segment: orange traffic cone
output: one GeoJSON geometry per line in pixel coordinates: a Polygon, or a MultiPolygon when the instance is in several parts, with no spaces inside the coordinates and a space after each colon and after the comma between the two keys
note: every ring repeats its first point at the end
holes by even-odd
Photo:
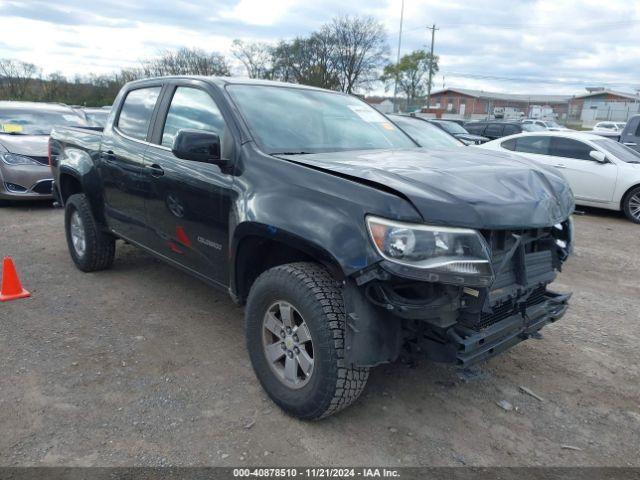
{"type": "Polygon", "coordinates": [[[23,288],[18,277],[13,261],[10,257],[5,257],[3,263],[2,285],[0,291],[0,302],[29,297],[30,293],[23,288]]]}

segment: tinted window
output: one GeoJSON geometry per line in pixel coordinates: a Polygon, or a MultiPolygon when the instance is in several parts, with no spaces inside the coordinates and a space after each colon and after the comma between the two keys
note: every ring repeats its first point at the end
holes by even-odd
{"type": "Polygon", "coordinates": [[[485,131],[485,136],[492,137],[499,137],[502,135],[503,125],[499,124],[489,124],[485,131]]]}
{"type": "Polygon", "coordinates": [[[518,140],[514,138],[503,142],[501,143],[501,147],[510,150],[515,150],[516,146],[516,141],[518,140]]]}
{"type": "Polygon", "coordinates": [[[521,129],[517,126],[516,125],[506,124],[507,125],[504,125],[503,135],[505,136],[520,133],[521,129]]]}
{"type": "Polygon", "coordinates": [[[567,138],[557,137],[553,137],[551,144],[551,155],[555,156],[587,160],[592,160],[589,154],[593,149],[593,148],[582,142],[567,138]]]}
{"type": "Polygon", "coordinates": [[[486,125],[485,124],[477,123],[469,123],[464,125],[464,128],[470,133],[475,134],[482,135],[483,132],[486,125]]]}
{"type": "Polygon", "coordinates": [[[192,129],[210,131],[218,134],[220,138],[223,152],[225,151],[226,126],[221,113],[214,101],[209,94],[202,90],[186,87],[178,87],[174,93],[165,123],[162,138],[162,145],[172,147],[176,135],[180,129],[192,129]]]}
{"type": "Polygon", "coordinates": [[[118,122],[118,129],[124,133],[135,138],[142,139],[146,139],[151,117],[157,100],[160,93],[161,87],[153,87],[134,90],[128,93],[121,110],[118,122]]]}
{"type": "Polygon", "coordinates": [[[519,152],[545,155],[549,155],[549,146],[551,137],[545,136],[542,137],[538,136],[527,136],[516,139],[516,146],[515,150],[519,152]]]}

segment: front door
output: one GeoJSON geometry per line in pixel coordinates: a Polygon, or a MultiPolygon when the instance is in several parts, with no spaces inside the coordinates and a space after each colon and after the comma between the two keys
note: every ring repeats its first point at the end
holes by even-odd
{"type": "Polygon", "coordinates": [[[617,179],[618,167],[611,162],[603,163],[591,158],[589,153],[596,149],[588,144],[578,140],[562,137],[552,137],[550,147],[550,154],[556,162],[555,166],[560,169],[567,179],[577,200],[583,200],[591,202],[610,202],[613,197],[617,179]]]}
{"type": "Polygon", "coordinates": [[[144,157],[147,147],[146,141],[151,120],[161,89],[160,85],[131,90],[125,98],[115,124],[111,131],[105,133],[97,164],[103,184],[105,208],[105,214],[109,227],[125,238],[139,242],[144,240],[146,227],[145,200],[149,186],[148,177],[145,171],[144,157]]]}
{"type": "Polygon", "coordinates": [[[177,158],[171,151],[175,137],[180,129],[194,129],[216,132],[221,140],[221,153],[224,158],[231,158],[233,141],[220,111],[209,93],[196,87],[179,85],[175,88],[166,114],[158,144],[150,146],[145,156],[150,178],[150,189],[146,204],[148,223],[154,230],[153,249],[183,266],[207,278],[223,285],[228,285],[228,245],[229,197],[233,181],[232,175],[224,172],[215,164],[177,158]]]}

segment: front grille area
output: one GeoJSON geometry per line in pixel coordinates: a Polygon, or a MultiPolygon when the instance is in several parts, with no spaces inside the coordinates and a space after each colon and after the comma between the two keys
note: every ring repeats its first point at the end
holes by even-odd
{"type": "Polygon", "coordinates": [[[40,194],[51,194],[52,192],[52,180],[45,180],[38,182],[32,189],[33,192],[40,194]]]}
{"type": "MultiPolygon", "coordinates": [[[[481,330],[501,321],[509,317],[519,313],[519,308],[514,300],[510,299],[503,303],[493,307],[491,313],[481,313],[479,322],[476,323],[475,328],[481,330]]],[[[544,297],[546,292],[546,286],[542,285],[534,289],[526,300],[526,307],[536,305],[544,301],[544,297]]]]}
{"type": "Polygon", "coordinates": [[[459,320],[465,325],[479,331],[521,312],[523,308],[538,304],[545,300],[546,285],[553,281],[560,263],[556,235],[561,231],[552,227],[543,229],[486,231],[482,232],[491,249],[492,263],[496,276],[494,282],[485,295],[476,299],[466,298],[467,306],[461,313],[459,320]]]}

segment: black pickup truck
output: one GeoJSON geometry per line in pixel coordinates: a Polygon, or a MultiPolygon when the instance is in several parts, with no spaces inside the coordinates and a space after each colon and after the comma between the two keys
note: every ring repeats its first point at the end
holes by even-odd
{"type": "Polygon", "coordinates": [[[55,128],[50,139],[50,160],[54,174],[54,194],[65,209],[65,226],[71,258],[83,272],[109,268],[114,260],[116,239],[125,240],[229,293],[235,301],[246,305],[246,342],[256,375],[272,399],[286,411],[302,419],[317,419],[334,413],[351,404],[364,389],[371,366],[417,355],[465,366],[491,357],[524,340],[565,313],[569,296],[547,290],[572,248],[573,195],[563,177],[517,156],[467,148],[423,150],[384,116],[354,96],[313,88],[274,82],[204,77],[168,77],[131,82],[120,91],[103,131],[78,128],[55,128]]]}

